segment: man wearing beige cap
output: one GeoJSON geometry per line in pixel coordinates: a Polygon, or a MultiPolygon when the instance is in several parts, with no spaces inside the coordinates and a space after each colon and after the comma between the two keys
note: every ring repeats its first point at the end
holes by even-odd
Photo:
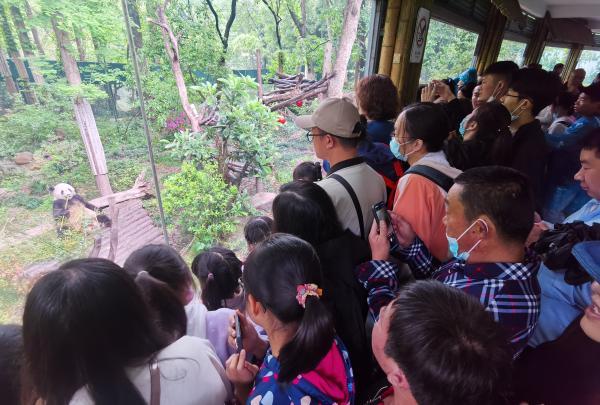
{"type": "Polygon", "coordinates": [[[295,119],[295,124],[301,128],[308,129],[307,137],[312,143],[317,157],[330,162],[331,168],[326,178],[316,183],[326,191],[335,206],[342,227],[365,239],[371,227],[373,219],[372,206],[377,203],[386,200],[386,187],[380,175],[363,161],[358,155],[357,146],[365,137],[365,125],[361,122],[361,118],[356,107],[347,98],[328,98],[323,101],[311,116],[300,116],[295,119]]]}

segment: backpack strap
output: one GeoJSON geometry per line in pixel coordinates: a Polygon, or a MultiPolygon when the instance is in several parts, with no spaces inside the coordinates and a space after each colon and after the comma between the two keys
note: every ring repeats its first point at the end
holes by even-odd
{"type": "Polygon", "coordinates": [[[438,170],[426,165],[418,165],[410,167],[405,174],[416,174],[425,177],[439,186],[447,192],[448,192],[454,183],[453,179],[438,170]]]}
{"type": "Polygon", "coordinates": [[[359,223],[361,238],[365,241],[365,234],[364,223],[361,206],[357,196],[351,185],[341,176],[335,173],[328,176],[328,177],[333,179],[339,182],[346,190],[350,196],[355,208],[359,223]]]}

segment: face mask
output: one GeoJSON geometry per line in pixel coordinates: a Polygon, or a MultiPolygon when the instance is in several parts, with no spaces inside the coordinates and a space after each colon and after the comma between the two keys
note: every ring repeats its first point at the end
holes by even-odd
{"type": "Polygon", "coordinates": [[[409,155],[415,152],[415,151],[407,153],[406,155],[401,153],[400,151],[400,147],[409,143],[414,142],[413,140],[405,142],[401,143],[403,144],[398,143],[395,137],[392,137],[391,141],[390,142],[390,149],[396,158],[404,162],[406,162],[408,158],[409,155]]]}
{"type": "Polygon", "coordinates": [[[516,111],[520,109],[523,105],[525,101],[522,101],[511,113],[511,123],[519,119],[520,113],[519,114],[515,114],[516,111]]]}
{"type": "Polygon", "coordinates": [[[464,123],[462,120],[459,126],[459,133],[463,139],[466,131],[466,129],[464,123]]]}
{"type": "Polygon", "coordinates": [[[471,252],[481,243],[481,239],[474,244],[472,248],[467,251],[463,252],[459,252],[459,247],[458,242],[477,222],[481,221],[484,225],[487,232],[487,223],[482,220],[476,220],[457,238],[449,237],[446,232],[446,235],[449,247],[449,250],[453,257],[461,261],[466,262],[469,257],[471,252]]]}

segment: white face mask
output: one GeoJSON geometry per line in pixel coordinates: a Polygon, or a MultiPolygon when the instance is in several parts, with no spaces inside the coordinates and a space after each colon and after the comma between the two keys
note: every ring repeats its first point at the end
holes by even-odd
{"type": "Polygon", "coordinates": [[[511,122],[513,122],[519,119],[521,111],[519,114],[515,114],[517,110],[518,110],[524,105],[525,101],[524,99],[511,113],[511,122]]]}

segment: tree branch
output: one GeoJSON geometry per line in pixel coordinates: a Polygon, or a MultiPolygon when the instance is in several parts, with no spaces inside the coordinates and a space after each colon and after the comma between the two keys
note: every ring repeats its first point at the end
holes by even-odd
{"type": "Polygon", "coordinates": [[[219,25],[219,20],[218,15],[212,4],[211,0],[205,0],[209,8],[215,19],[216,29],[220,39],[225,49],[227,47],[226,43],[221,32],[219,25]]]}
{"type": "Polygon", "coordinates": [[[225,32],[225,41],[226,41],[224,45],[225,50],[227,50],[230,31],[233,23],[236,17],[236,14],[237,0],[232,0],[231,5],[231,10],[229,18],[226,25],[225,32]]]}

